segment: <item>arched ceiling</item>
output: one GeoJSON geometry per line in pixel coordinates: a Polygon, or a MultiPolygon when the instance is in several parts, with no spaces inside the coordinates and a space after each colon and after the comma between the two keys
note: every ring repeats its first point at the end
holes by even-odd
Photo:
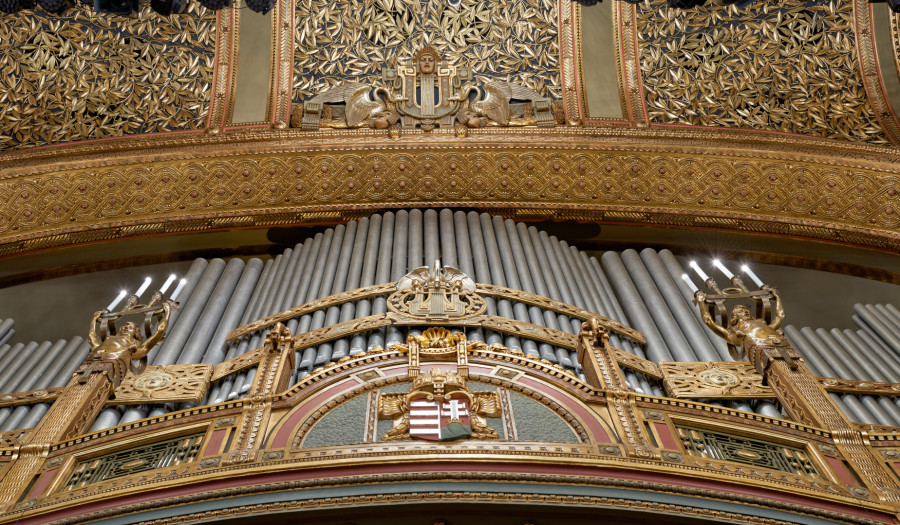
{"type": "Polygon", "coordinates": [[[0,18],[0,65],[6,73],[0,84],[0,255],[142,235],[338,220],[381,209],[430,203],[504,211],[507,215],[743,231],[811,238],[890,250],[900,248],[900,129],[896,117],[900,97],[898,20],[885,5],[862,0],[754,2],[725,5],[716,0],[686,11],[668,8],[665,0],[649,0],[637,5],[615,0],[584,8],[567,0],[464,1],[458,9],[437,0],[280,0],[267,16],[234,7],[214,13],[194,5],[190,14],[163,18],[146,8],[133,17],[94,14],[81,3],[59,15],[27,10],[0,18]],[[502,80],[525,87],[557,103],[560,124],[552,128],[496,126],[481,129],[389,132],[371,128],[306,131],[289,128],[292,110],[341,81],[384,87],[386,70],[406,63],[425,44],[437,49],[446,65],[470,69],[475,87],[502,80]]]}

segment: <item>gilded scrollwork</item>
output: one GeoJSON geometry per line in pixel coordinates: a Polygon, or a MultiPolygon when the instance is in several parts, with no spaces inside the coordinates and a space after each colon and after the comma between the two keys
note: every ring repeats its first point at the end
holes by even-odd
{"type": "Polygon", "coordinates": [[[446,60],[454,62],[468,61],[477,79],[498,80],[520,84],[554,99],[560,99],[557,5],[549,0],[516,0],[507,4],[486,3],[475,0],[464,0],[456,8],[438,0],[376,0],[361,4],[346,0],[331,2],[316,0],[297,2],[295,15],[297,22],[295,29],[294,100],[308,99],[346,80],[370,84],[381,77],[381,66],[412,55],[427,44],[443,50],[446,60]]]}
{"type": "Polygon", "coordinates": [[[118,405],[187,402],[200,403],[205,396],[209,386],[209,382],[213,369],[212,364],[195,364],[191,365],[175,365],[149,366],[141,375],[137,376],[129,373],[117,388],[110,404],[118,405]]]}
{"type": "Polygon", "coordinates": [[[672,362],[659,364],[663,378],[663,385],[670,396],[678,398],[711,399],[715,398],[730,399],[741,399],[774,398],[775,394],[770,387],[763,385],[763,377],[759,375],[752,364],[744,362],[672,362]]]}
{"type": "Polygon", "coordinates": [[[760,2],[743,5],[708,2],[702,9],[678,9],[668,6],[665,0],[653,0],[639,5],[637,20],[643,85],[647,98],[649,115],[652,123],[741,128],[801,134],[890,145],[867,92],[857,52],[853,2],[812,3],[804,0],[790,0],[776,3],[760,2]]]}
{"type": "Polygon", "coordinates": [[[134,17],[93,13],[91,5],[77,2],[62,15],[49,14],[42,10],[23,10],[16,14],[5,14],[0,22],[0,91],[4,94],[0,112],[0,150],[124,135],[202,128],[209,102],[213,68],[213,49],[215,37],[215,14],[194,3],[189,3],[189,14],[183,17],[161,17],[145,5],[134,17]]]}

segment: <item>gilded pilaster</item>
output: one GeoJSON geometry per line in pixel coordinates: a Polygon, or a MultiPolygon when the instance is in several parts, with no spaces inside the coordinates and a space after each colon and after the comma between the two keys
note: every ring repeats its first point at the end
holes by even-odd
{"type": "Polygon", "coordinates": [[[614,417],[612,418],[618,434],[623,436],[627,454],[632,457],[659,459],[659,454],[648,440],[641,427],[638,419],[634,393],[630,391],[623,375],[615,359],[615,349],[609,345],[609,334],[600,324],[599,319],[593,318],[582,325],[578,350],[578,359],[582,364],[585,376],[591,385],[604,390],[608,408],[614,417]]]}
{"type": "Polygon", "coordinates": [[[279,322],[267,336],[255,379],[245,403],[233,447],[224,459],[223,464],[235,464],[253,461],[260,448],[262,434],[261,429],[263,424],[268,421],[272,405],[273,395],[284,390],[288,387],[294,364],[295,353],[290,331],[279,322]]]}

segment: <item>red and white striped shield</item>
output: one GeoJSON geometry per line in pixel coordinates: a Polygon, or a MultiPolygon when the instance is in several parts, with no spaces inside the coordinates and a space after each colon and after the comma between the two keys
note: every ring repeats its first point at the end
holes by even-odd
{"type": "Polygon", "coordinates": [[[442,402],[428,400],[426,396],[415,397],[410,400],[410,437],[434,441],[445,441],[471,437],[471,429],[468,400],[466,397],[447,398],[442,402]]]}

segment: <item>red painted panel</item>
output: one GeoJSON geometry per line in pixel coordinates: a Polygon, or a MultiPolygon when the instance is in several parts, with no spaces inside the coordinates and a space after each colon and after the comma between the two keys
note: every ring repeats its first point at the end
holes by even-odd
{"type": "Polygon", "coordinates": [[[230,428],[216,429],[210,438],[204,451],[203,456],[209,456],[218,454],[220,450],[221,445],[230,429],[230,428]]]}
{"type": "Polygon", "coordinates": [[[658,434],[662,448],[673,450],[680,450],[680,447],[672,434],[667,424],[663,422],[654,422],[653,424],[657,434],[658,434]]]}
{"type": "Polygon", "coordinates": [[[29,499],[30,499],[40,496],[54,478],[59,469],[52,469],[43,473],[35,484],[27,497],[29,499]]]}
{"type": "Polygon", "coordinates": [[[843,483],[857,486],[859,485],[857,481],[847,469],[841,460],[837,458],[826,456],[825,458],[834,472],[843,483]]]}

